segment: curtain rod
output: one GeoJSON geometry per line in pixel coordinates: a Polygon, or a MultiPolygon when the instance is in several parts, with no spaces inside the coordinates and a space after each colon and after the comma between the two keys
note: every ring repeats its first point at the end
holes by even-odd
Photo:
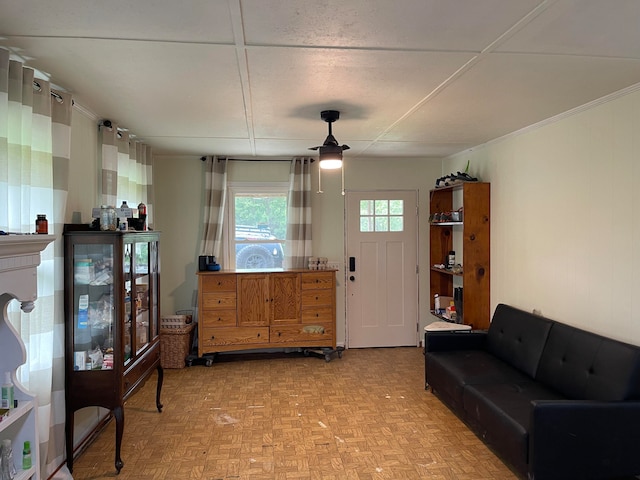
{"type": "MultiPolygon", "coordinates": [[[[218,161],[226,159],[228,161],[237,161],[256,162],[264,161],[287,162],[291,162],[292,158],[240,158],[222,157],[218,157],[218,161]]],[[[206,160],[206,156],[203,156],[199,159],[204,162],[206,160]]],[[[316,160],[313,158],[310,159],[312,163],[316,160]]]]}
{"type": "MultiPolygon", "coordinates": [[[[63,103],[64,101],[63,97],[59,94],[53,90],[50,90],[50,95],[54,97],[58,102],[63,103]]],[[[33,80],[33,88],[38,91],[42,91],[42,88],[39,82],[35,80],[33,80]]],[[[73,104],[73,99],[72,101],[72,106],[73,104]]]]}

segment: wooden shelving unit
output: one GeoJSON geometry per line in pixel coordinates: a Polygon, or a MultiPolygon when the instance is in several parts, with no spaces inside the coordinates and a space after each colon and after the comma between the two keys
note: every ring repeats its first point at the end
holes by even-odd
{"type": "Polygon", "coordinates": [[[431,312],[435,311],[434,296],[439,295],[453,296],[455,286],[463,286],[463,322],[475,329],[488,329],[490,320],[490,184],[485,182],[465,182],[458,185],[430,190],[430,217],[434,214],[454,211],[463,206],[462,222],[430,222],[430,292],[431,312]],[[462,264],[462,273],[457,273],[433,266],[445,263],[448,253],[451,249],[456,251],[456,263],[462,264]]]}

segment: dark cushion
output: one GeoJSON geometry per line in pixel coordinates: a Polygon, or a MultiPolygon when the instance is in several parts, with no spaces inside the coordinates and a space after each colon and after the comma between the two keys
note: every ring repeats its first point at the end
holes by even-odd
{"type": "Polygon", "coordinates": [[[499,304],[494,313],[487,337],[487,350],[494,355],[525,373],[531,377],[535,377],[536,372],[549,331],[553,322],[544,318],[515,308],[504,304],[499,304]]]}
{"type": "Polygon", "coordinates": [[[526,379],[516,382],[508,382],[497,384],[483,384],[469,385],[464,389],[463,401],[466,420],[476,428],[487,442],[496,446],[499,451],[503,452],[506,458],[520,470],[524,470],[528,461],[528,446],[531,414],[532,410],[531,405],[532,400],[556,400],[564,398],[557,393],[531,379],[526,379]]]}
{"type": "Polygon", "coordinates": [[[463,391],[466,385],[481,383],[523,382],[530,378],[494,356],[482,350],[461,350],[446,352],[430,352],[426,354],[427,381],[434,391],[444,395],[456,408],[463,407],[463,391]]]}
{"type": "Polygon", "coordinates": [[[579,399],[609,401],[618,401],[640,399],[640,348],[563,324],[555,323],[550,331],[548,341],[542,355],[536,379],[572,399],[579,399]]]}

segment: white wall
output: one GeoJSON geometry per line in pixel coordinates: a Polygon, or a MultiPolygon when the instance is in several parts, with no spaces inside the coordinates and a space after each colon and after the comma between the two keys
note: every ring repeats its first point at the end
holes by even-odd
{"type": "MultiPolygon", "coordinates": [[[[202,231],[202,213],[204,181],[204,163],[197,157],[154,156],[154,182],[156,190],[156,228],[162,232],[161,241],[162,268],[161,283],[161,310],[163,314],[171,314],[178,310],[191,308],[195,303],[197,259],[202,231]]],[[[424,209],[421,216],[419,257],[421,265],[428,265],[428,232],[426,219],[428,215],[428,190],[433,187],[436,178],[441,175],[441,161],[434,159],[345,159],[345,188],[357,190],[406,189],[419,190],[419,200],[424,209]]],[[[312,171],[313,196],[312,200],[313,238],[313,255],[326,257],[341,264],[337,277],[337,341],[342,345],[345,341],[344,226],[344,198],[341,194],[340,171],[324,172],[322,178],[323,195],[317,193],[317,170],[315,162],[312,171]]],[[[229,162],[228,181],[288,181],[289,165],[285,162],[229,162]]],[[[424,267],[420,277],[420,320],[422,325],[430,322],[429,303],[428,267],[424,267]]]]}
{"type": "Polygon", "coordinates": [[[640,345],[640,138],[640,92],[632,92],[580,111],[556,121],[502,139],[445,160],[442,167],[445,172],[461,170],[470,159],[470,173],[492,183],[491,250],[491,295],[492,311],[497,303],[506,303],[530,311],[537,308],[544,316],[628,342],[640,345]]]}
{"type": "Polygon", "coordinates": [[[97,121],[73,109],[71,127],[71,146],[69,176],[69,189],[64,223],[88,223],[92,221],[91,214],[92,208],[99,205],[98,200],[98,132],[97,121]]]}

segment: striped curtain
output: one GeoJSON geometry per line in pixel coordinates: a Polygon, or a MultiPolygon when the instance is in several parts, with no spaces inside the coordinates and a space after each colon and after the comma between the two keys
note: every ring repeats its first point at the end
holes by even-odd
{"type": "Polygon", "coordinates": [[[204,209],[204,230],[200,255],[214,255],[220,259],[222,243],[222,235],[224,212],[227,193],[226,189],[227,181],[227,167],[228,161],[225,157],[220,159],[216,156],[207,156],[205,159],[205,189],[206,201],[204,209]]]}
{"type": "Polygon", "coordinates": [[[312,254],[311,215],[311,168],[312,158],[294,158],[291,164],[287,205],[287,227],[284,264],[285,268],[306,268],[308,259],[312,254]]]}
{"type": "Polygon", "coordinates": [[[27,353],[26,363],[19,368],[17,378],[24,387],[36,394],[38,401],[38,416],[39,444],[40,476],[46,479],[64,460],[64,337],[63,244],[61,235],[67,199],[70,150],[72,100],[70,95],[60,92],[52,91],[48,82],[34,78],[34,71],[15,61],[11,61],[8,50],[0,49],[0,230],[28,233],[34,232],[36,214],[47,214],[49,233],[57,237],[41,254],[41,263],[38,269],[38,298],[32,313],[24,314],[13,301],[7,313],[10,320],[23,339],[27,353]]]}
{"type": "Polygon", "coordinates": [[[133,140],[128,132],[119,130],[116,125],[106,126],[100,124],[101,152],[101,159],[100,182],[102,195],[101,204],[119,207],[123,201],[127,201],[129,207],[136,208],[140,202],[147,206],[147,225],[153,229],[153,204],[154,198],[152,180],[152,154],[151,147],[141,142],[133,140]]]}

